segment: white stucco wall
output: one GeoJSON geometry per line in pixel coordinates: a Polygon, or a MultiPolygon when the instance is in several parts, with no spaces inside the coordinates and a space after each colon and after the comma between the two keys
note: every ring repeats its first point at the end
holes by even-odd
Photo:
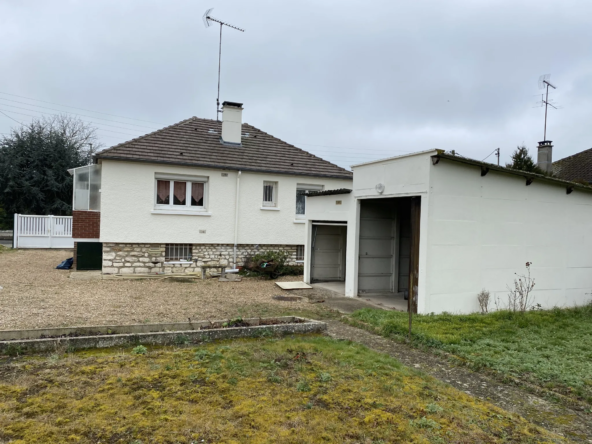
{"type": "MultiPolygon", "coordinates": [[[[198,168],[149,163],[102,160],[101,210],[101,241],[116,243],[234,243],[234,236],[237,171],[198,168]],[[208,176],[208,212],[211,216],[151,214],[154,209],[155,173],[208,176]],[[227,173],[228,177],[222,177],[222,173],[227,173]]],[[[324,189],[351,188],[352,181],[348,180],[242,172],[240,182],[238,244],[304,244],[305,224],[303,220],[296,221],[296,184],[324,185],[324,189]],[[263,181],[278,181],[278,211],[262,210],[263,181]]]]}
{"type": "Polygon", "coordinates": [[[479,310],[477,295],[482,289],[490,290],[492,298],[499,296],[503,300],[507,300],[507,285],[512,285],[516,273],[524,275],[526,261],[532,262],[532,275],[536,282],[534,297],[543,307],[566,306],[585,303],[591,299],[592,285],[592,193],[575,190],[567,196],[565,187],[538,181],[526,187],[524,178],[491,171],[482,178],[478,167],[442,160],[435,167],[430,164],[429,217],[427,232],[427,262],[423,312],[474,312],[479,310]]]}
{"type": "MultiPolygon", "coordinates": [[[[307,198],[307,214],[305,243],[304,274],[304,282],[311,284],[310,268],[311,260],[311,239],[313,221],[324,221],[347,222],[347,255],[350,250],[350,245],[355,245],[358,241],[356,221],[359,213],[358,208],[359,208],[358,201],[354,198],[352,193],[344,194],[321,196],[307,198]]],[[[357,275],[357,261],[352,261],[346,258],[346,270],[345,291],[346,295],[351,296],[358,292],[355,288],[356,282],[354,279],[348,279],[349,276],[357,275]]]]}

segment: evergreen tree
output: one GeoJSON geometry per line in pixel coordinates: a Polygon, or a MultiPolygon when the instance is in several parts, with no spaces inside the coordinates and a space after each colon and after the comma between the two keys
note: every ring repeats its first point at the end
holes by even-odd
{"type": "Polygon", "coordinates": [[[505,164],[507,168],[541,174],[545,173],[538,167],[533,159],[529,154],[528,149],[524,146],[518,146],[516,150],[511,157],[512,163],[505,164]]]}
{"type": "Polygon", "coordinates": [[[91,152],[89,145],[94,142],[96,148],[95,129],[79,119],[66,116],[52,116],[54,117],[35,120],[29,125],[12,130],[11,134],[0,141],[0,206],[5,211],[7,220],[11,221],[14,213],[46,215],[67,215],[71,214],[73,180],[67,169],[89,164],[91,152]]]}

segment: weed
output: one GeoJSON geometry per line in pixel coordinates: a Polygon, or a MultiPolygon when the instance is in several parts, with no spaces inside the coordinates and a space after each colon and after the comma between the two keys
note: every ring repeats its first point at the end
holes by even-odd
{"type": "Polygon", "coordinates": [[[132,354],[139,355],[145,355],[147,352],[148,351],[146,347],[142,345],[141,345],[134,347],[131,352],[132,354]]]}
{"type": "Polygon", "coordinates": [[[319,374],[319,378],[320,382],[326,383],[327,382],[331,381],[331,376],[329,373],[323,372],[319,374]]]}
{"type": "Polygon", "coordinates": [[[175,345],[179,346],[188,344],[190,341],[188,336],[179,334],[175,336],[174,341],[175,345]]]}
{"type": "Polygon", "coordinates": [[[424,417],[421,418],[416,420],[410,420],[409,424],[413,427],[423,429],[440,429],[441,427],[437,422],[424,416],[424,417]]]}
{"type": "Polygon", "coordinates": [[[427,413],[441,413],[444,409],[440,406],[438,404],[432,403],[430,404],[428,404],[425,409],[427,413]]]}
{"type": "Polygon", "coordinates": [[[309,384],[306,380],[302,380],[298,382],[297,387],[296,387],[299,392],[307,392],[311,391],[311,388],[309,384]]]}

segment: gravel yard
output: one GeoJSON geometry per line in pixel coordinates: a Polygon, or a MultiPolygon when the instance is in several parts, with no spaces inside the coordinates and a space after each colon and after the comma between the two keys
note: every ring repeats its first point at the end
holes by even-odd
{"type": "MultiPolygon", "coordinates": [[[[72,255],[72,251],[46,250],[19,250],[0,253],[0,308],[0,330],[87,325],[151,323],[164,321],[213,320],[241,316],[272,316],[291,313],[319,317],[327,316],[329,312],[319,304],[309,304],[307,299],[297,302],[274,301],[272,295],[288,294],[275,285],[273,281],[257,278],[245,278],[240,282],[220,282],[216,279],[176,282],[169,280],[75,280],[69,278],[69,271],[54,269],[60,262],[72,255]]],[[[280,278],[287,281],[300,279],[296,277],[280,278]]]]}

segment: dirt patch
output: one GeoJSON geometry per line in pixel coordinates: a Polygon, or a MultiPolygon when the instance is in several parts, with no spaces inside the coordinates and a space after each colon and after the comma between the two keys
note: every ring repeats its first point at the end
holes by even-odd
{"type": "MultiPolygon", "coordinates": [[[[69,271],[54,269],[60,262],[72,255],[72,251],[56,250],[19,250],[8,254],[0,255],[0,319],[0,330],[86,325],[107,325],[187,321],[190,317],[192,321],[244,317],[272,317],[287,314],[297,314],[309,317],[323,318],[332,314],[325,307],[310,303],[307,299],[296,301],[275,301],[271,297],[279,294],[290,296],[290,292],[281,292],[272,280],[261,278],[245,278],[240,282],[220,282],[216,279],[198,279],[187,282],[140,280],[79,280],[69,279],[69,271]]],[[[279,279],[287,281],[298,281],[302,278],[292,276],[279,279]]]]}
{"type": "Polygon", "coordinates": [[[592,442],[592,414],[570,409],[534,395],[518,387],[504,384],[485,375],[473,372],[466,368],[455,366],[444,357],[417,349],[331,319],[328,323],[328,335],[336,339],[344,339],[363,344],[372,349],[394,357],[409,367],[422,371],[472,396],[490,402],[503,409],[520,415],[533,423],[578,442],[592,442]]]}

